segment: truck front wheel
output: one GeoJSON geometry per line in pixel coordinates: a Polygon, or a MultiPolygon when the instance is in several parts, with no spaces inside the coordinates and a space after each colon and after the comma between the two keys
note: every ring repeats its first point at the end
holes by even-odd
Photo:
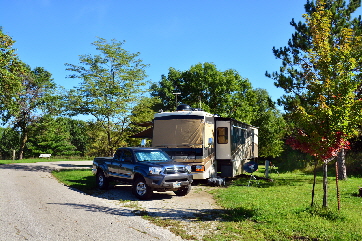
{"type": "Polygon", "coordinates": [[[140,177],[136,179],[133,184],[133,192],[135,196],[139,199],[143,200],[150,199],[153,193],[152,189],[147,185],[143,177],[140,177]]]}
{"type": "Polygon", "coordinates": [[[107,189],[109,184],[108,183],[108,178],[105,177],[104,172],[100,170],[101,171],[97,171],[96,178],[96,183],[98,187],[99,188],[105,190],[103,189],[107,189]]]}

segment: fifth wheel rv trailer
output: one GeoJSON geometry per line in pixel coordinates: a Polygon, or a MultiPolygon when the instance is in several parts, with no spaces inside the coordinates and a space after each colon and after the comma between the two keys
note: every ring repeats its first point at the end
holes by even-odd
{"type": "Polygon", "coordinates": [[[175,112],[167,112],[155,113],[153,121],[153,127],[145,131],[149,136],[140,135],[137,137],[148,137],[152,138],[152,147],[161,149],[170,155],[175,161],[190,164],[194,180],[201,179],[212,179],[218,177],[233,177],[242,173],[243,165],[250,160],[258,157],[258,130],[257,128],[231,118],[223,118],[198,109],[192,109],[187,105],[180,105],[175,112]]]}

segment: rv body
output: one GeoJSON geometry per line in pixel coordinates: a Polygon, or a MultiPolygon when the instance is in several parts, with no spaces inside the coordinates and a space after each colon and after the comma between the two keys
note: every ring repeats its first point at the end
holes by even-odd
{"type": "Polygon", "coordinates": [[[218,177],[233,177],[242,173],[243,164],[258,156],[258,129],[254,127],[231,118],[225,118],[219,117],[204,111],[196,110],[185,110],[187,111],[164,112],[155,114],[153,124],[152,147],[161,149],[167,153],[174,161],[187,163],[191,168],[194,180],[201,179],[206,179],[218,177]]]}

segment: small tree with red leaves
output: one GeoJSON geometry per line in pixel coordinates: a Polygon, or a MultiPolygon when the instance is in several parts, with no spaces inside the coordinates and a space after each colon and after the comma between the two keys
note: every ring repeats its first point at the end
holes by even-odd
{"type": "MultiPolygon", "coordinates": [[[[323,206],[327,208],[327,163],[335,158],[340,150],[349,148],[348,139],[356,135],[358,126],[361,122],[361,113],[362,103],[358,95],[361,88],[362,46],[361,32],[362,28],[361,18],[351,20],[351,15],[361,4],[357,1],[350,1],[347,5],[345,1],[325,0],[317,0],[315,1],[307,1],[306,7],[307,13],[303,16],[307,22],[296,24],[293,20],[292,24],[297,31],[289,42],[289,47],[274,50],[275,56],[283,60],[283,65],[280,69],[280,73],[273,73],[272,77],[276,80],[276,86],[284,88],[286,93],[280,101],[285,107],[287,119],[291,125],[291,133],[286,142],[292,147],[315,157],[316,163],[323,162],[323,206]]],[[[314,205],[314,180],[312,196],[312,205],[314,205]]]]}

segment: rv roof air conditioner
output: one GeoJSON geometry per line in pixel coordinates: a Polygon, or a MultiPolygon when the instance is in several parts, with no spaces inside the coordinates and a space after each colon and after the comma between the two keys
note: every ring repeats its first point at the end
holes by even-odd
{"type": "Polygon", "coordinates": [[[180,104],[177,108],[176,110],[179,111],[192,111],[193,110],[189,105],[185,104],[180,104]]]}
{"type": "Polygon", "coordinates": [[[181,104],[177,107],[176,111],[203,111],[202,109],[198,108],[191,108],[189,105],[185,104],[181,104]]]}

